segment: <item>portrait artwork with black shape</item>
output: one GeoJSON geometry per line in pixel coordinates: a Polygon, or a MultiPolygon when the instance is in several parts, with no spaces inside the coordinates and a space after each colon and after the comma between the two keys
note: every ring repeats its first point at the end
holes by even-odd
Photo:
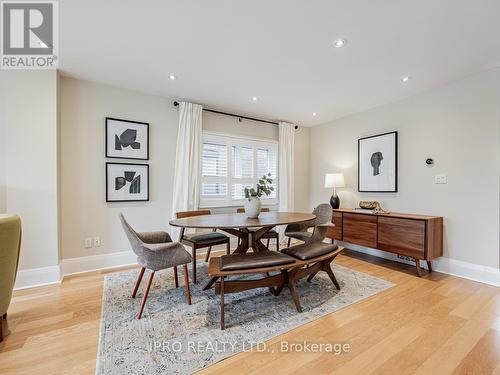
{"type": "Polygon", "coordinates": [[[358,139],[358,192],[397,192],[397,132],[387,133],[358,139]]]}
{"type": "Polygon", "coordinates": [[[376,176],[380,174],[380,166],[383,159],[383,157],[382,152],[379,152],[379,151],[372,154],[370,161],[373,168],[373,176],[376,176]]]}

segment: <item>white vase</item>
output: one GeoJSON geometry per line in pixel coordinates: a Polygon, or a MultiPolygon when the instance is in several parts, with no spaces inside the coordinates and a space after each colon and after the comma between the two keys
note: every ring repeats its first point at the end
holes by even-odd
{"type": "Polygon", "coordinates": [[[261,211],[262,203],[261,205],[261,200],[257,197],[250,197],[252,198],[245,199],[245,205],[244,203],[245,211],[245,212],[248,218],[257,218],[259,215],[261,211]]]}

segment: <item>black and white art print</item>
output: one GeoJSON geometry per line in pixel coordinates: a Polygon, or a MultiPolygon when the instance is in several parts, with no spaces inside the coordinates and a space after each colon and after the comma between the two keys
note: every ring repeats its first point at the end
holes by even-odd
{"type": "Polygon", "coordinates": [[[106,121],[105,125],[106,131],[106,157],[111,158],[117,158],[149,160],[149,123],[132,121],[106,117],[106,121]]]}
{"type": "Polygon", "coordinates": [[[397,192],[397,131],[358,139],[358,192],[397,192]]]}
{"type": "Polygon", "coordinates": [[[106,202],[113,202],[147,201],[149,200],[149,166],[145,164],[110,163],[106,163],[106,202]]]}

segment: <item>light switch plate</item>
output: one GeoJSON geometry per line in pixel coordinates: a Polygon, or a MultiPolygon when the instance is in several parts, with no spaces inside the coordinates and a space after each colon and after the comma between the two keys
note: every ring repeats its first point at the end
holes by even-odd
{"type": "Polygon", "coordinates": [[[447,178],[446,174],[438,174],[434,176],[434,183],[437,184],[446,184],[447,182],[447,178]]]}
{"type": "Polygon", "coordinates": [[[94,237],[93,243],[94,245],[94,247],[99,247],[101,244],[100,237],[94,237]]]}
{"type": "Polygon", "coordinates": [[[91,248],[92,246],[92,239],[90,238],[85,238],[84,243],[84,247],[87,248],[91,248]]]}

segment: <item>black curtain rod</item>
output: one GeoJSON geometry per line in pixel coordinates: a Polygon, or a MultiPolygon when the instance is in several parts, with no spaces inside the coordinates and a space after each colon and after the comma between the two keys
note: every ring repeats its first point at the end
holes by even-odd
{"type": "MultiPolygon", "coordinates": [[[[241,123],[241,119],[244,119],[258,122],[267,123],[275,125],[279,125],[279,123],[266,120],[249,117],[220,111],[209,109],[203,108],[203,111],[229,116],[238,118],[241,123]]],[[[173,102],[174,106],[178,106],[180,104],[176,101],[173,102]]],[[[298,129],[298,126],[295,126],[295,129],[298,129]]]]}

